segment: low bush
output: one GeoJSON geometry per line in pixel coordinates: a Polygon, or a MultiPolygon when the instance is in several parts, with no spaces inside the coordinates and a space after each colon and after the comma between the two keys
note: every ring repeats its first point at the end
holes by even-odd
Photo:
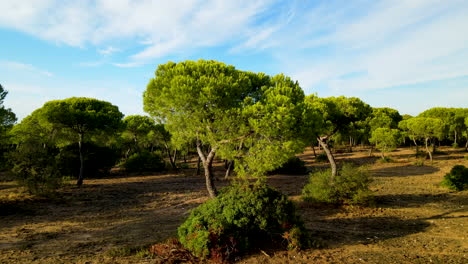
{"type": "Polygon", "coordinates": [[[369,189],[370,180],[367,169],[355,167],[350,164],[345,164],[339,171],[338,175],[332,181],[331,174],[331,170],[325,170],[311,174],[308,184],[305,185],[302,192],[304,200],[311,202],[331,203],[335,204],[346,203],[364,205],[369,205],[373,203],[373,197],[372,193],[369,189]]]}
{"type": "Polygon", "coordinates": [[[20,145],[17,150],[10,153],[9,157],[14,165],[11,171],[18,183],[26,188],[29,193],[37,195],[47,195],[54,192],[62,183],[62,178],[57,168],[56,155],[58,151],[57,149],[47,147],[39,145],[28,144],[20,145]]]}
{"type": "Polygon", "coordinates": [[[418,159],[412,163],[416,166],[424,166],[425,160],[423,159],[418,159]]]}
{"type": "Polygon", "coordinates": [[[283,194],[263,184],[241,184],[237,183],[222,190],[219,196],[201,205],[192,211],[189,217],[178,229],[178,236],[181,243],[196,256],[203,259],[230,260],[245,253],[259,243],[275,241],[280,244],[286,244],[289,249],[300,248],[308,246],[309,241],[306,229],[296,212],[294,204],[283,194]]]}
{"type": "Polygon", "coordinates": [[[295,156],[291,158],[279,168],[278,168],[273,171],[269,172],[269,174],[289,174],[300,175],[307,174],[307,167],[305,166],[305,162],[299,158],[295,156]]]}
{"type": "Polygon", "coordinates": [[[463,190],[468,189],[468,168],[462,165],[455,165],[451,170],[450,172],[445,175],[443,180],[442,182],[442,186],[444,186],[450,189],[451,189],[459,191],[463,190]]]}
{"type": "Polygon", "coordinates": [[[158,153],[143,151],[145,152],[136,153],[130,156],[122,165],[127,172],[140,172],[138,173],[147,172],[154,172],[161,171],[165,169],[165,164],[160,155],[156,154],[158,153]]]}

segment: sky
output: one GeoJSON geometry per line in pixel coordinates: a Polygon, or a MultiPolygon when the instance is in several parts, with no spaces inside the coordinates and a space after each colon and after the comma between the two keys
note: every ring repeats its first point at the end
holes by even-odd
{"type": "Polygon", "coordinates": [[[91,97],[115,103],[125,115],[144,114],[142,95],[159,64],[199,59],[216,60],[233,65],[238,69],[275,75],[283,73],[298,81],[306,94],[316,94],[321,97],[338,96],[358,97],[373,107],[390,107],[399,110],[401,114],[415,115],[432,107],[468,107],[468,0],[355,0],[351,1],[315,0],[235,0],[160,0],[0,0],[0,83],[9,93],[3,104],[14,111],[20,120],[50,100],[72,97],[91,97]]]}

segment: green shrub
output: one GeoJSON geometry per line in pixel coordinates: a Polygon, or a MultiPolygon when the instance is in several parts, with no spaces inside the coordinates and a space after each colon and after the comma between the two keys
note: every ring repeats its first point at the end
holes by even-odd
{"type": "Polygon", "coordinates": [[[305,166],[305,162],[299,158],[295,156],[291,158],[279,168],[276,169],[268,173],[271,174],[289,174],[300,175],[307,174],[307,167],[305,166]]]}
{"type": "Polygon", "coordinates": [[[192,211],[189,217],[178,229],[178,236],[181,243],[196,256],[204,259],[209,258],[227,260],[245,253],[256,244],[267,241],[274,241],[286,243],[289,249],[304,247],[308,246],[308,236],[302,222],[296,213],[295,205],[286,196],[264,184],[238,184],[224,188],[219,196],[201,205],[192,211]]]}
{"type": "Polygon", "coordinates": [[[466,189],[468,189],[468,168],[462,165],[455,165],[451,170],[450,172],[445,175],[441,185],[454,190],[460,191],[466,189]]]}
{"type": "MultiPolygon", "coordinates": [[[[107,175],[112,167],[116,165],[119,155],[118,151],[106,146],[99,146],[93,143],[83,143],[82,147],[84,160],[84,174],[88,177],[97,177],[107,175]]],[[[57,158],[58,165],[58,169],[62,175],[71,176],[77,179],[80,168],[80,161],[78,148],[78,144],[76,142],[75,144],[71,144],[62,148],[57,158]]]]}
{"type": "Polygon", "coordinates": [[[143,172],[148,171],[155,172],[164,170],[165,164],[161,157],[157,153],[144,151],[145,152],[136,153],[130,156],[123,164],[123,166],[127,172],[143,172]]]}
{"type": "Polygon", "coordinates": [[[346,164],[340,169],[338,174],[332,182],[331,176],[331,170],[326,170],[311,174],[308,184],[304,187],[302,192],[304,201],[317,202],[338,204],[348,202],[346,203],[366,205],[371,204],[373,199],[372,193],[369,189],[370,179],[367,170],[363,168],[359,168],[355,167],[350,164],[346,164]]]}
{"type": "Polygon", "coordinates": [[[424,166],[425,160],[423,159],[417,159],[413,164],[417,166],[424,166]]]}
{"type": "Polygon", "coordinates": [[[19,146],[16,151],[10,153],[9,157],[14,165],[11,171],[20,185],[24,186],[31,194],[46,195],[55,191],[62,183],[62,178],[57,168],[57,164],[55,156],[58,152],[57,149],[46,147],[46,146],[30,144],[24,144],[19,146]]]}
{"type": "Polygon", "coordinates": [[[315,159],[318,162],[328,162],[328,158],[326,154],[324,153],[320,153],[322,154],[317,155],[315,159]]]}

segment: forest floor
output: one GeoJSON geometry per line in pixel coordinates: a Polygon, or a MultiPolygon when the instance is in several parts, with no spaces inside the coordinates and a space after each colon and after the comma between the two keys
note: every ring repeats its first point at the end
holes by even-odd
{"type": "MultiPolygon", "coordinates": [[[[367,164],[373,179],[371,189],[375,193],[376,205],[372,207],[345,206],[316,206],[302,202],[300,198],[301,190],[308,180],[308,175],[269,175],[269,183],[288,195],[297,203],[299,211],[312,235],[324,245],[322,249],[309,249],[297,252],[260,248],[257,252],[242,258],[238,263],[467,263],[468,255],[468,191],[453,192],[439,186],[444,175],[456,164],[468,165],[468,153],[447,148],[441,148],[442,154],[435,155],[434,163],[424,160],[425,165],[416,165],[414,151],[409,149],[399,149],[391,153],[394,162],[380,163],[378,157],[370,157],[363,151],[335,154],[339,163],[348,162],[362,165],[367,164]]],[[[37,198],[27,195],[12,181],[0,180],[0,263],[154,263],[158,260],[134,253],[140,249],[176,236],[177,228],[188,215],[191,209],[208,200],[203,176],[195,176],[195,169],[187,169],[177,173],[163,173],[141,176],[117,175],[106,178],[86,180],[81,189],[70,184],[61,189],[54,198],[37,198]]],[[[308,150],[300,156],[311,170],[326,168],[329,164],[315,162],[312,152],[308,150]]],[[[219,178],[216,182],[217,187],[226,186],[230,182],[223,179],[221,165],[217,172],[219,178]]]]}

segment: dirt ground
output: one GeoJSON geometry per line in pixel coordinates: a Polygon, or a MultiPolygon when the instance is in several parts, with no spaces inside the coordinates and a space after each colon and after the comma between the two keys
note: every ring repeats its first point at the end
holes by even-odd
{"type": "MultiPolygon", "coordinates": [[[[468,191],[453,192],[439,186],[444,175],[456,164],[468,165],[468,153],[451,149],[441,149],[444,153],[435,156],[433,164],[426,160],[423,166],[416,165],[413,149],[399,149],[392,153],[393,163],[380,163],[377,157],[368,157],[368,152],[358,151],[336,155],[339,163],[350,162],[362,165],[367,164],[373,178],[372,188],[376,198],[376,207],[339,206],[316,206],[302,202],[300,198],[301,189],[307,183],[308,175],[269,175],[269,182],[296,201],[307,227],[316,239],[323,244],[323,248],[303,250],[299,252],[277,251],[262,247],[255,254],[244,257],[239,263],[468,263],[468,191]]],[[[65,187],[53,199],[39,199],[26,195],[13,181],[0,181],[0,263],[154,263],[155,259],[137,255],[122,257],[110,252],[154,244],[176,236],[177,228],[193,208],[207,200],[203,177],[195,175],[194,169],[188,169],[181,172],[139,176],[115,175],[109,178],[85,180],[85,185],[80,188],[69,185],[65,187]]],[[[327,168],[327,163],[315,163],[312,152],[308,150],[300,156],[312,170],[327,168]]],[[[217,187],[228,185],[219,168],[218,173],[217,187]]]]}

